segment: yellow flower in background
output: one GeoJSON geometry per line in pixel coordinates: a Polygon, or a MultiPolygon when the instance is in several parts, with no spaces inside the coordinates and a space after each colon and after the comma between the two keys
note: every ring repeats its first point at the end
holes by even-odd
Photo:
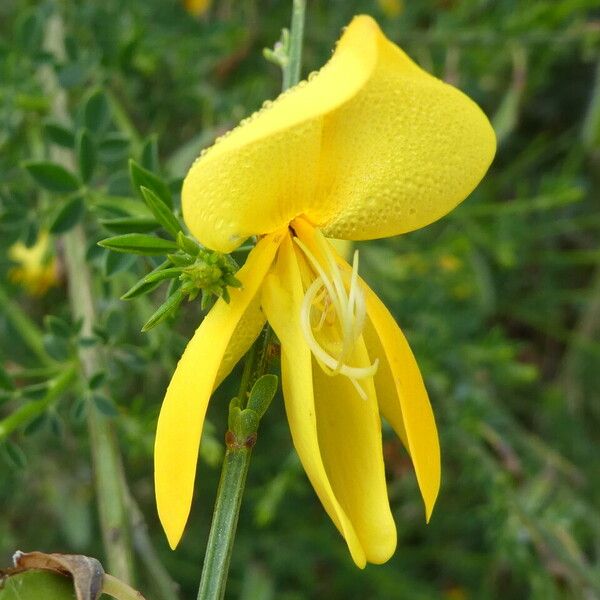
{"type": "Polygon", "coordinates": [[[385,15],[389,18],[394,18],[399,16],[403,12],[404,8],[404,0],[377,0],[379,7],[385,15]]]}
{"type": "Polygon", "coordinates": [[[213,0],[184,0],[184,6],[187,12],[195,16],[200,16],[206,13],[210,8],[213,0]]]}
{"type": "Polygon", "coordinates": [[[9,258],[18,264],[9,270],[9,277],[13,282],[22,285],[32,296],[40,296],[45,294],[50,287],[57,285],[59,279],[56,257],[51,254],[49,235],[47,231],[40,231],[36,242],[30,247],[25,246],[22,242],[17,242],[10,247],[8,252],[9,258]]]}
{"type": "Polygon", "coordinates": [[[402,332],[384,305],[358,276],[358,255],[355,251],[352,267],[340,257],[325,236],[350,240],[363,240],[391,236],[421,228],[445,215],[472,191],[488,169],[496,148],[492,127],[477,105],[459,91],[426,73],[385,37],[371,17],[359,16],[350,23],[326,66],[245,121],[206,152],[194,163],[183,184],[182,203],[185,223],[202,244],[217,251],[230,252],[252,235],[261,238],[236,276],[243,288],[231,290],[231,302],[218,301],[198,328],[180,360],[167,391],[158,422],[155,446],[155,479],[158,513],[172,548],[179,544],[192,502],[198,450],[206,410],[211,394],[251,345],[267,320],[280,340],[283,395],[293,442],[304,468],[322,504],[343,537],[357,566],[387,561],[396,548],[396,531],[388,500],[382,452],[381,415],[390,423],[410,454],[429,520],[440,485],[440,453],[435,421],[418,366],[402,332]]]}

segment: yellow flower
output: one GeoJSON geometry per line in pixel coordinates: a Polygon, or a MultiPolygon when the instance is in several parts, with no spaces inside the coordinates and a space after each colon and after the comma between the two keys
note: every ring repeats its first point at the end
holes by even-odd
{"type": "Polygon", "coordinates": [[[40,296],[45,294],[51,286],[55,286],[58,282],[58,269],[55,255],[49,256],[50,245],[48,232],[41,230],[34,245],[30,247],[25,246],[22,242],[17,242],[10,247],[8,253],[10,259],[19,264],[9,270],[9,277],[12,281],[21,285],[33,296],[40,296]]]}
{"type": "Polygon", "coordinates": [[[184,6],[187,12],[195,16],[200,16],[204,14],[209,10],[213,0],[184,0],[184,6]]]}
{"type": "Polygon", "coordinates": [[[392,236],[420,228],[445,215],[472,191],[488,169],[495,151],[495,136],[487,119],[476,104],[459,91],[424,72],[383,35],[371,17],[359,16],[348,26],[331,59],[322,70],[263,108],[204,153],[195,163],[184,181],[182,201],[185,223],[203,245],[227,253],[251,236],[261,237],[237,275],[243,288],[232,290],[230,303],[219,300],[198,328],[180,360],[167,391],[158,422],[155,447],[155,478],[158,513],[172,548],[182,536],[192,500],[199,443],[207,405],[212,392],[252,344],[267,319],[281,342],[282,388],[293,442],[311,483],[358,566],[386,561],[396,549],[396,531],[388,501],[382,451],[380,415],[389,421],[410,454],[429,520],[440,485],[440,451],[434,418],[419,369],[404,336],[385,306],[357,275],[358,254],[350,267],[336,252],[325,236],[354,240],[392,236]]]}

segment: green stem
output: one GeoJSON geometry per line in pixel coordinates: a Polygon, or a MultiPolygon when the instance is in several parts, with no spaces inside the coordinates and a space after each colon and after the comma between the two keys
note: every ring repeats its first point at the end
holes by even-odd
{"type": "Polygon", "coordinates": [[[246,447],[228,443],[221,474],[211,528],[198,596],[198,600],[219,599],[224,597],[230,561],[243,493],[253,445],[246,447]]]}
{"type": "Polygon", "coordinates": [[[141,593],[135,590],[125,583],[109,574],[104,574],[103,578],[102,593],[109,595],[118,600],[145,600],[141,593]]]}
{"type": "MultiPolygon", "coordinates": [[[[128,521],[125,506],[124,492],[120,477],[122,466],[112,424],[105,416],[101,414],[92,402],[88,402],[87,413],[96,491],[102,535],[108,563],[108,570],[120,579],[129,582],[133,581],[133,562],[128,531],[128,521]]],[[[65,262],[69,285],[69,298],[74,318],[82,321],[81,336],[91,338],[96,317],[93,300],[91,280],[85,259],[87,245],[84,231],[80,224],[64,236],[65,244],[65,262]]],[[[97,346],[79,348],[79,356],[84,376],[88,379],[103,369],[103,359],[97,346]]]]}
{"type": "MultiPolygon", "coordinates": [[[[101,530],[109,570],[122,581],[133,582],[133,562],[125,503],[125,492],[122,482],[122,464],[112,423],[89,401],[87,408],[87,417],[101,530]]],[[[82,323],[81,333],[82,337],[92,337],[96,316],[92,288],[92,282],[85,255],[88,244],[83,226],[78,225],[64,236],[64,258],[68,282],[69,298],[73,317],[82,323]]],[[[67,94],[60,86],[53,71],[42,67],[40,75],[45,90],[53,100],[52,112],[58,118],[65,118],[67,114],[67,94]]],[[[54,14],[46,23],[45,48],[59,59],[64,57],[64,26],[60,14],[54,14]]],[[[104,359],[98,347],[78,348],[82,375],[88,380],[95,374],[104,370],[104,359]]],[[[52,159],[69,169],[74,167],[72,153],[54,147],[51,152],[52,159]]]]}
{"type": "Polygon", "coordinates": [[[306,0],[293,0],[293,5],[290,36],[289,41],[288,62],[283,68],[283,85],[282,87],[284,91],[298,83],[300,79],[302,52],[302,47],[305,17],[306,0]]]}
{"type": "Polygon", "coordinates": [[[11,300],[8,294],[2,285],[0,285],[0,312],[4,314],[21,338],[40,361],[43,365],[56,365],[56,362],[48,355],[43,346],[42,337],[42,332],[33,321],[31,321],[21,308],[11,300]]]}
{"type": "MultiPolygon", "coordinates": [[[[198,600],[221,600],[224,596],[239,514],[253,447],[256,441],[256,436],[251,436],[244,440],[237,439],[233,432],[228,431],[226,437],[227,448],[223,463],[198,595],[198,600]]],[[[305,0],[293,0],[293,9],[288,60],[283,68],[283,91],[298,83],[300,77],[302,44],[305,16],[305,0]]],[[[267,371],[272,332],[267,324],[259,340],[254,343],[246,358],[238,396],[244,406],[253,383],[267,371]]]]}

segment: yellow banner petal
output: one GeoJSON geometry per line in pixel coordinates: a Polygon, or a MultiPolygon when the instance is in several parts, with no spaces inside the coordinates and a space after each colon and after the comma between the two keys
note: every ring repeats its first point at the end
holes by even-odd
{"type": "Polygon", "coordinates": [[[321,133],[324,116],[352,97],[364,84],[374,66],[377,26],[371,18],[355,18],[340,40],[333,57],[318,74],[281,95],[277,100],[242,123],[197,160],[185,179],[182,192],[182,205],[185,222],[197,239],[209,248],[229,252],[250,235],[268,233],[287,224],[296,216],[312,207],[312,212],[323,221],[332,214],[315,196],[320,155],[321,133]]]}
{"type": "Polygon", "coordinates": [[[473,190],[488,168],[496,149],[492,126],[477,105],[458,90],[427,74],[385,37],[373,19],[360,15],[351,22],[338,44],[332,58],[319,73],[285,93],[267,107],[246,120],[198,159],[183,183],[182,202],[185,221],[192,232],[207,247],[229,252],[250,235],[270,233],[302,214],[329,236],[350,239],[368,239],[394,235],[420,228],[440,218],[459,203],[473,190]]]}
{"type": "Polygon", "coordinates": [[[276,268],[266,279],[263,288],[263,307],[269,321],[281,343],[281,358],[282,382],[286,411],[294,445],[308,477],[325,509],[347,543],[354,562],[362,569],[366,563],[366,555],[352,523],[336,497],[324,465],[319,443],[312,373],[312,356],[303,336],[299,321],[303,292],[299,269],[289,236],[281,245],[276,268]]]}
{"type": "Polygon", "coordinates": [[[245,264],[236,275],[243,287],[231,290],[231,301],[227,303],[220,299],[199,326],[182,355],[167,390],[158,421],[154,448],[155,466],[155,491],[159,517],[172,549],[178,544],[187,521],[192,501],[199,446],[206,410],[222,360],[232,336],[244,313],[255,297],[273,260],[284,234],[280,231],[262,239],[252,251],[245,264]]]}
{"type": "Polygon", "coordinates": [[[335,209],[333,218],[325,223],[306,213],[328,236],[357,240],[387,237],[421,228],[442,217],[468,196],[485,174],[493,158],[496,148],[494,131],[486,116],[474,102],[457,89],[433,77],[421,69],[401,50],[379,32],[376,67],[360,91],[327,117],[322,136],[319,183],[316,198],[335,209]]]}

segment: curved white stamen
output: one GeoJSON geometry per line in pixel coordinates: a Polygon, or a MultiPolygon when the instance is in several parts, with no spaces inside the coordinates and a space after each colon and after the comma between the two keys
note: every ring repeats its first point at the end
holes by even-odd
{"type": "Polygon", "coordinates": [[[362,398],[367,400],[367,395],[358,380],[373,376],[377,370],[379,362],[377,358],[371,365],[364,367],[353,367],[345,364],[363,330],[366,314],[366,304],[358,276],[358,251],[354,252],[351,276],[344,277],[333,253],[324,237],[316,231],[316,241],[326,261],[324,266],[306,245],[295,236],[294,239],[317,275],[316,279],[309,285],[302,302],[300,320],[303,333],[309,347],[324,372],[329,376],[342,375],[348,377],[362,398]],[[339,356],[334,357],[322,347],[316,339],[313,332],[321,330],[328,317],[333,312],[333,323],[337,320],[340,326],[342,347],[339,356]],[[313,327],[311,320],[311,312],[314,307],[321,313],[317,325],[313,327]]]}

